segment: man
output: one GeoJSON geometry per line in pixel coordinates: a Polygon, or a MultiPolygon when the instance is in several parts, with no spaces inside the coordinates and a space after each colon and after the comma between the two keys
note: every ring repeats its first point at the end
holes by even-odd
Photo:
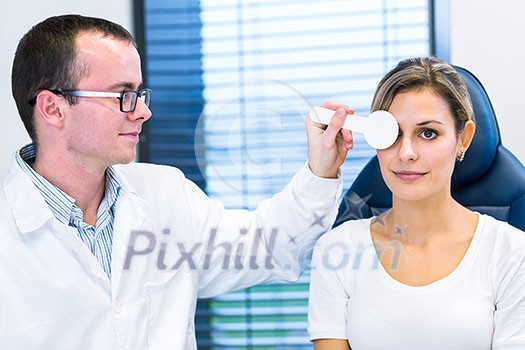
{"type": "Polygon", "coordinates": [[[196,349],[193,322],[197,297],[208,297],[276,279],[294,280],[300,275],[304,257],[321,233],[329,227],[335,217],[341,186],[338,170],[352,144],[351,133],[340,130],[349,109],[335,104],[325,105],[338,111],[327,130],[305,118],[309,143],[309,161],[286,188],[272,199],[265,201],[253,212],[223,209],[222,205],[208,198],[176,168],[147,164],[127,164],[133,160],[142,124],[152,116],[148,107],[151,91],[141,88],[140,58],[132,36],[119,25],[101,19],[68,15],[50,18],[35,26],[21,39],[15,56],[12,73],[13,94],[21,117],[33,143],[16,153],[0,192],[0,349],[196,349]]]}

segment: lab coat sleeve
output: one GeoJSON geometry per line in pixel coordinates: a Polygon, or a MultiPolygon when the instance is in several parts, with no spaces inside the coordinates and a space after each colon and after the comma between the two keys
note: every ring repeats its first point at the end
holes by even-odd
{"type": "Polygon", "coordinates": [[[305,164],[283,191],[264,201],[253,211],[224,209],[221,203],[211,200],[191,182],[185,182],[186,197],[191,210],[194,239],[198,242],[203,242],[202,247],[196,254],[199,270],[199,297],[210,297],[227,292],[274,280],[296,281],[309,262],[313,246],[320,235],[331,226],[337,214],[338,200],[342,190],[342,179],[326,179],[315,176],[305,164]]]}

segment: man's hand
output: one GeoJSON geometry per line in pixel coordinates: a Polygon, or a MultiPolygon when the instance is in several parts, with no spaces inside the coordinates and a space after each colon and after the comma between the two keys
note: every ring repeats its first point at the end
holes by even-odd
{"type": "Polygon", "coordinates": [[[308,142],[308,163],[311,170],[317,176],[328,178],[336,178],[339,168],[343,163],[348,151],[353,147],[353,140],[351,131],[342,129],[347,114],[354,114],[353,110],[344,105],[331,102],[327,102],[321,106],[327,108],[337,111],[328,126],[314,122],[307,116],[305,120],[308,142]]]}

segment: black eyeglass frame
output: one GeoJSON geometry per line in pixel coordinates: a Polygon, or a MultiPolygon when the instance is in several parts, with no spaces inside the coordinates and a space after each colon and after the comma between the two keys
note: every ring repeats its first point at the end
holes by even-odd
{"type": "MultiPolygon", "coordinates": [[[[60,89],[47,90],[57,95],[64,96],[87,97],[101,97],[118,98],[120,103],[120,111],[124,113],[131,113],[135,111],[138,99],[140,99],[149,107],[151,99],[151,94],[152,90],[148,88],[145,88],[137,90],[127,90],[120,92],[108,92],[92,91],[76,90],[64,91],[60,89]],[[131,104],[129,109],[124,109],[125,96],[131,93],[131,104]]],[[[34,106],[36,103],[36,97],[29,101],[30,106],[34,106]]]]}

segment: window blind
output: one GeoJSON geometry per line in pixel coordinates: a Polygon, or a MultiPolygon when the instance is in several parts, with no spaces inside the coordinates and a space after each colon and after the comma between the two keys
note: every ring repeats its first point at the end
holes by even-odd
{"type": "MultiPolygon", "coordinates": [[[[306,160],[306,136],[304,128],[304,118],[310,108],[330,100],[344,103],[355,109],[357,114],[366,115],[376,86],[383,74],[402,58],[428,55],[430,50],[429,5],[428,0],[300,0],[204,0],[198,1],[144,0],[146,44],[146,62],[148,82],[154,93],[152,101],[153,118],[149,122],[147,141],[150,161],[179,166],[193,179],[200,182],[209,195],[224,202],[226,207],[252,209],[262,200],[281,190],[306,160]]],[[[208,300],[199,310],[197,326],[200,349],[311,349],[306,332],[306,321],[309,273],[305,273],[296,284],[275,283],[254,287],[208,300]]],[[[348,188],[359,171],[374,153],[361,136],[354,134],[354,145],[343,167],[344,187],[348,188]]]]}

